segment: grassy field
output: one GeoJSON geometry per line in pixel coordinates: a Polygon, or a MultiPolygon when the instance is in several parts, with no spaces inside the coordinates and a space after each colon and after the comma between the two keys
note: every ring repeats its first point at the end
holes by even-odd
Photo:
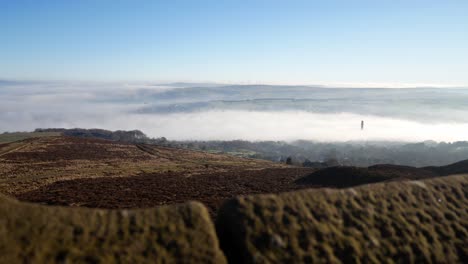
{"type": "Polygon", "coordinates": [[[28,138],[47,137],[55,136],[59,136],[62,134],[58,132],[15,132],[13,133],[4,133],[0,134],[0,144],[13,142],[23,140],[28,138]]]}

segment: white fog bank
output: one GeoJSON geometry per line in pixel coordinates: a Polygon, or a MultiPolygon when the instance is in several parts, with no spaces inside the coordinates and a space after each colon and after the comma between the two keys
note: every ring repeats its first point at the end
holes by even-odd
{"type": "Polygon", "coordinates": [[[305,112],[259,112],[233,111],[217,112],[208,112],[170,114],[164,115],[138,115],[128,116],[128,119],[123,119],[102,123],[112,129],[122,129],[122,125],[127,129],[139,128],[151,136],[157,137],[164,136],[170,139],[183,140],[233,140],[237,139],[250,140],[294,140],[301,139],[321,141],[379,140],[412,141],[434,140],[439,141],[460,141],[467,140],[468,123],[444,123],[432,124],[372,116],[365,116],[347,113],[335,114],[320,114],[305,112]],[[360,128],[361,119],[365,121],[364,130],[360,128]]]}
{"type": "MultiPolygon", "coordinates": [[[[233,140],[237,139],[248,140],[294,140],[301,139],[321,141],[379,140],[408,141],[420,141],[429,140],[453,142],[467,140],[468,123],[422,123],[411,121],[372,116],[366,116],[347,113],[333,114],[321,114],[306,112],[259,112],[237,111],[211,111],[207,112],[160,114],[112,114],[108,112],[102,112],[98,115],[73,115],[69,117],[63,116],[57,119],[51,118],[38,119],[25,116],[18,118],[25,118],[20,130],[31,130],[38,127],[91,128],[99,128],[113,130],[130,130],[137,129],[141,130],[151,137],[165,137],[172,140],[233,140]],[[359,127],[362,119],[365,123],[364,130],[359,127]]],[[[0,126],[4,128],[8,125],[4,123],[0,126]]]]}
{"type": "Polygon", "coordinates": [[[10,82],[0,80],[0,132],[29,131],[39,128],[99,128],[111,130],[140,130],[152,137],[165,137],[172,140],[294,140],[300,139],[322,141],[381,140],[404,141],[419,141],[430,140],[451,142],[468,140],[468,89],[423,88],[413,89],[349,89],[302,86],[239,85],[221,86],[178,84],[159,85],[131,84],[106,84],[10,82]],[[364,131],[359,127],[362,119],[365,123],[364,131]]]}

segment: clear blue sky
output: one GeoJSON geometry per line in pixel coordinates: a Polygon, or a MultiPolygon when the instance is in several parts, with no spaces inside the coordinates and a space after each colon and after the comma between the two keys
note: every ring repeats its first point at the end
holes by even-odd
{"type": "Polygon", "coordinates": [[[75,1],[0,0],[0,79],[121,80],[188,81],[294,83],[344,82],[357,83],[423,83],[468,85],[468,1],[432,0],[307,1],[220,1],[180,1],[176,0],[158,1],[79,0],[75,1]]]}

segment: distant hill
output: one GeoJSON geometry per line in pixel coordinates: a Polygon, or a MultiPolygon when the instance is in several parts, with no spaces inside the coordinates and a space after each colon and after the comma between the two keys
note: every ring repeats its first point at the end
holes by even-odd
{"type": "Polygon", "coordinates": [[[93,138],[117,141],[137,143],[156,143],[161,142],[161,139],[152,139],[148,137],[142,131],[138,130],[125,131],[121,130],[113,131],[101,129],[90,129],[74,128],[70,129],[60,128],[38,128],[31,132],[7,132],[0,134],[0,143],[8,143],[25,139],[29,138],[33,138],[55,136],[66,136],[86,138],[93,138]]]}
{"type": "Polygon", "coordinates": [[[338,166],[321,169],[297,180],[296,183],[300,184],[315,185],[319,186],[336,187],[340,188],[385,181],[404,180],[417,180],[441,176],[457,174],[468,173],[468,160],[464,160],[450,165],[437,167],[436,166],[420,168],[387,164],[376,165],[368,167],[338,166]]]}
{"type": "Polygon", "coordinates": [[[464,160],[459,162],[458,162],[445,166],[438,166],[440,167],[435,166],[431,166],[423,168],[423,169],[435,172],[436,173],[443,176],[447,175],[456,174],[467,173],[468,171],[468,160],[464,160]]]}
{"type": "Polygon", "coordinates": [[[0,144],[8,143],[23,140],[29,138],[43,137],[56,136],[60,136],[62,132],[55,132],[49,131],[51,132],[7,132],[0,134],[0,144]]]}
{"type": "Polygon", "coordinates": [[[138,130],[124,131],[122,130],[112,131],[101,129],[89,129],[75,128],[71,129],[59,128],[45,128],[47,129],[38,128],[33,132],[40,133],[60,133],[61,135],[68,136],[87,138],[96,138],[116,141],[133,142],[137,142],[142,143],[150,141],[150,140],[142,131],[138,130]]]}

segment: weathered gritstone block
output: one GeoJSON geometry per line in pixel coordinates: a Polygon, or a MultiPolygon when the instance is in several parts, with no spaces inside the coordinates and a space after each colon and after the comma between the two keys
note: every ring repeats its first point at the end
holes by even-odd
{"type": "Polygon", "coordinates": [[[202,204],[195,202],[172,206],[141,210],[104,210],[81,208],[50,207],[19,202],[0,195],[0,263],[182,263],[226,263],[225,258],[219,247],[214,228],[206,209],[202,204]]]}
{"type": "Polygon", "coordinates": [[[264,195],[241,197],[226,202],[218,213],[217,224],[218,237],[229,261],[233,263],[389,263],[397,262],[410,263],[459,263],[468,260],[468,176],[451,176],[421,181],[396,182],[385,184],[377,184],[342,190],[332,190],[328,189],[300,191],[278,195],[264,195]]]}

